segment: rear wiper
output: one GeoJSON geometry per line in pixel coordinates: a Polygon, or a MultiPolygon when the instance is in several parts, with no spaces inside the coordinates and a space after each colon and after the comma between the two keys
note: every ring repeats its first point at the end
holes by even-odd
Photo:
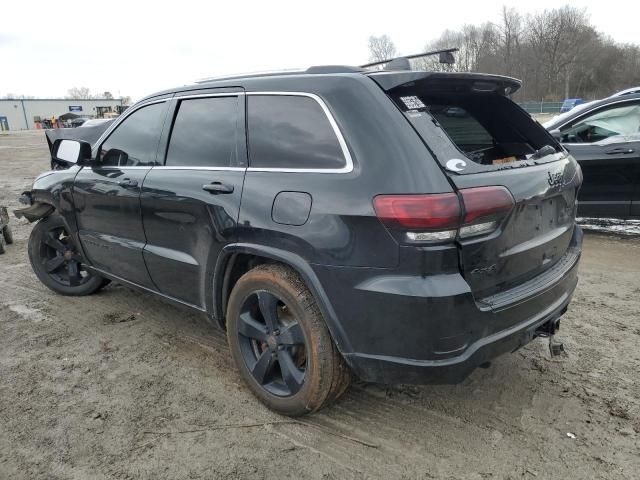
{"type": "Polygon", "coordinates": [[[540,148],[541,149],[536,150],[530,158],[534,160],[539,159],[548,155],[550,155],[556,152],[556,149],[550,145],[546,145],[540,148]]]}

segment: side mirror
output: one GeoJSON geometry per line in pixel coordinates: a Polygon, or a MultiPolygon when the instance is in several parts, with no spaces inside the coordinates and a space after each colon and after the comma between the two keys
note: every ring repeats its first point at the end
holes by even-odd
{"type": "Polygon", "coordinates": [[[555,139],[560,143],[562,142],[562,134],[560,130],[558,129],[554,129],[549,132],[554,138],[555,139]]]}
{"type": "Polygon", "coordinates": [[[88,142],[75,140],[59,139],[54,142],[53,149],[53,156],[55,160],[68,163],[75,164],[84,165],[88,164],[91,158],[91,146],[88,142]]]}

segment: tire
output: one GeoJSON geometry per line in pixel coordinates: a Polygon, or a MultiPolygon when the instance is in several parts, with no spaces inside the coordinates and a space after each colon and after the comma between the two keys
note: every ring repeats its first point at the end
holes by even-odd
{"type": "Polygon", "coordinates": [[[227,307],[227,336],[232,356],[241,375],[253,393],[271,409],[283,415],[298,416],[319,410],[339,397],[348,387],[350,380],[350,372],[331,338],[321,313],[311,293],[295,271],[283,265],[260,265],[241,277],[232,290],[227,307]]]}
{"type": "Polygon", "coordinates": [[[59,294],[73,296],[80,296],[92,294],[104,286],[105,282],[103,278],[87,271],[83,266],[83,260],[78,253],[73,238],[68,234],[65,223],[60,215],[54,213],[36,223],[29,237],[28,248],[29,258],[34,272],[40,281],[46,286],[59,294]]]}
{"type": "Polygon", "coordinates": [[[9,226],[7,225],[3,228],[2,235],[7,245],[8,244],[13,244],[14,240],[12,232],[9,226]]]}
{"type": "Polygon", "coordinates": [[[6,250],[5,247],[5,239],[3,235],[0,235],[0,254],[4,254],[6,250]]]}

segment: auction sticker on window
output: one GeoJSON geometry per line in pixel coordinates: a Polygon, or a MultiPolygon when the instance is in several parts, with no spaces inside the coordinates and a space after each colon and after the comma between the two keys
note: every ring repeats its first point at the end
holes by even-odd
{"type": "Polygon", "coordinates": [[[424,108],[426,107],[424,103],[416,96],[407,96],[403,97],[400,97],[400,99],[405,105],[408,109],[412,110],[424,108]]]}

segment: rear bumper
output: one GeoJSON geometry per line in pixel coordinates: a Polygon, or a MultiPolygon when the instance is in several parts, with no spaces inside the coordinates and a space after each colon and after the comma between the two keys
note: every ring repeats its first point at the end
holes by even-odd
{"type": "Polygon", "coordinates": [[[333,303],[337,316],[353,348],[352,352],[342,352],[347,362],[356,374],[364,380],[380,383],[458,383],[470,374],[476,367],[504,353],[515,351],[535,338],[537,329],[544,324],[559,319],[566,311],[578,281],[577,273],[582,241],[582,232],[576,226],[569,255],[569,260],[543,278],[534,279],[529,290],[521,286],[502,295],[494,305],[474,299],[468,285],[459,274],[451,274],[422,277],[386,275],[366,269],[336,271],[327,267],[315,270],[330,298],[339,300],[333,303]]]}
{"type": "MultiPolygon", "coordinates": [[[[346,360],[357,375],[364,380],[380,383],[395,384],[399,383],[412,384],[453,384],[461,382],[480,365],[505,353],[512,352],[527,344],[536,337],[536,330],[547,322],[556,321],[564,314],[571,299],[571,295],[565,295],[541,315],[518,324],[511,328],[483,338],[473,343],[460,355],[440,360],[421,360],[406,358],[353,353],[345,355],[346,360]]],[[[577,282],[575,277],[574,286],[577,282]]]]}

